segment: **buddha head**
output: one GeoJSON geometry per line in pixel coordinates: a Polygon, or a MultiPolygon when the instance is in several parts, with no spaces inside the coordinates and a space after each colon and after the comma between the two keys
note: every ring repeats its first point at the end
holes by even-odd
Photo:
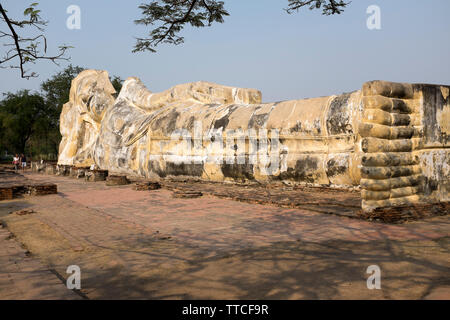
{"type": "Polygon", "coordinates": [[[93,165],[92,148],[99,134],[101,122],[106,112],[114,103],[114,99],[115,90],[110,81],[107,71],[89,70],[85,70],[73,79],[70,91],[69,102],[64,104],[60,119],[60,130],[62,137],[59,153],[59,164],[67,165],[88,166],[93,165]]]}

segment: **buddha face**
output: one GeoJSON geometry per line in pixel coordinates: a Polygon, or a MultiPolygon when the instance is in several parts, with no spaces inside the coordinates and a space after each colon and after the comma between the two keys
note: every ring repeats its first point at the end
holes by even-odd
{"type": "Polygon", "coordinates": [[[59,164],[86,166],[93,164],[92,155],[92,148],[99,134],[101,122],[107,109],[113,105],[115,100],[113,95],[115,91],[109,80],[107,71],[87,70],[80,73],[72,82],[69,102],[64,105],[60,119],[60,128],[62,136],[59,153],[59,164]]]}

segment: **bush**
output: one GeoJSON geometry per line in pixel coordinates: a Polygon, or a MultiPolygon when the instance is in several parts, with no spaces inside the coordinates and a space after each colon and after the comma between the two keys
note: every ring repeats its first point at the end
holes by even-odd
{"type": "Polygon", "coordinates": [[[0,163],[11,163],[13,160],[13,155],[9,155],[1,154],[0,157],[0,163]]]}

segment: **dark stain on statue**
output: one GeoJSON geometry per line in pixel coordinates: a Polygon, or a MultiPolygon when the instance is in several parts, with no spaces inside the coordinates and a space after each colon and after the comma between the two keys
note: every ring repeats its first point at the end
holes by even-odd
{"type": "Polygon", "coordinates": [[[229,122],[229,118],[234,111],[239,107],[235,105],[231,105],[233,106],[229,106],[228,113],[221,118],[220,118],[214,121],[214,125],[213,128],[216,129],[223,128],[224,130],[227,126],[229,122]]]}
{"type": "Polygon", "coordinates": [[[175,110],[171,110],[173,111],[168,114],[167,132],[169,134],[170,134],[175,131],[176,127],[176,123],[178,118],[180,114],[175,110]]]}
{"type": "Polygon", "coordinates": [[[165,170],[167,175],[178,176],[188,176],[201,177],[203,173],[203,164],[182,163],[166,162],[166,170],[165,170]]]}
{"type": "Polygon", "coordinates": [[[290,128],[290,133],[294,133],[294,132],[298,133],[301,132],[302,128],[302,123],[299,121],[297,121],[296,125],[294,127],[290,128]]]}
{"type": "Polygon", "coordinates": [[[426,177],[424,177],[423,180],[423,191],[425,196],[427,196],[431,195],[434,191],[438,190],[439,184],[439,182],[434,179],[426,177]]]}
{"type": "Polygon", "coordinates": [[[253,165],[248,163],[248,161],[244,164],[222,164],[221,169],[222,172],[225,177],[231,178],[237,181],[244,182],[248,180],[254,180],[253,169],[253,165]]]}
{"type": "Polygon", "coordinates": [[[195,117],[193,116],[191,116],[188,121],[187,126],[186,130],[187,129],[193,129],[195,120],[195,117]]]}
{"type": "Polygon", "coordinates": [[[284,180],[292,180],[301,182],[314,183],[317,178],[318,161],[320,161],[315,157],[307,157],[297,161],[295,167],[296,168],[288,168],[287,171],[283,172],[279,175],[279,179],[284,180]]]}
{"type": "Polygon", "coordinates": [[[317,134],[321,134],[321,129],[322,131],[321,125],[321,121],[319,119],[315,119],[317,120],[314,120],[314,126],[317,131],[317,134]]]}
{"type": "Polygon", "coordinates": [[[102,166],[104,163],[104,157],[102,156],[97,156],[96,159],[96,164],[102,166]]]}
{"type": "MultiPolygon", "coordinates": [[[[448,143],[448,137],[446,133],[442,131],[437,118],[438,113],[442,111],[446,105],[450,105],[450,96],[444,97],[441,90],[441,87],[437,87],[432,85],[422,85],[418,84],[420,85],[415,85],[415,90],[422,92],[423,100],[423,111],[424,109],[423,120],[424,125],[423,134],[426,143],[433,143],[437,142],[444,145],[448,143]]],[[[450,86],[442,86],[442,87],[450,89],[450,86]]]]}
{"type": "Polygon", "coordinates": [[[80,127],[78,135],[77,145],[77,149],[80,150],[83,148],[85,135],[86,135],[86,123],[83,121],[80,127]]]}
{"type": "Polygon", "coordinates": [[[346,93],[333,99],[333,100],[330,104],[327,116],[327,122],[326,124],[328,133],[331,135],[344,134],[352,134],[353,132],[350,116],[347,111],[348,111],[348,103],[351,93],[346,93]]]}
{"type": "Polygon", "coordinates": [[[250,119],[249,121],[248,128],[250,129],[255,128],[262,128],[266,123],[270,114],[271,113],[262,113],[264,114],[259,114],[257,115],[253,114],[250,119]]]}
{"type": "Polygon", "coordinates": [[[125,158],[119,158],[118,161],[118,167],[125,167],[127,162],[127,159],[125,158]]]}
{"type": "Polygon", "coordinates": [[[178,118],[180,114],[174,109],[167,114],[163,116],[157,118],[157,120],[151,126],[152,130],[155,130],[162,129],[164,133],[169,135],[173,133],[175,131],[176,127],[176,123],[178,118]]]}
{"type": "Polygon", "coordinates": [[[228,114],[223,117],[217,120],[215,120],[214,125],[214,129],[224,128],[228,125],[229,121],[229,116],[228,114]]]}
{"type": "Polygon", "coordinates": [[[400,99],[392,98],[393,106],[393,110],[400,112],[398,113],[408,114],[412,113],[412,111],[410,107],[408,106],[406,102],[400,99]]]}
{"type": "Polygon", "coordinates": [[[130,157],[131,161],[134,161],[136,159],[137,153],[137,147],[138,146],[134,145],[131,151],[131,153],[130,157]]]}
{"type": "Polygon", "coordinates": [[[166,173],[165,170],[162,169],[158,161],[150,160],[148,163],[148,167],[150,172],[157,174],[159,177],[164,178],[166,177],[166,173]]]}
{"type": "Polygon", "coordinates": [[[348,164],[346,160],[345,165],[342,165],[338,163],[335,159],[329,159],[331,160],[327,161],[327,165],[326,172],[328,177],[332,177],[344,174],[346,173],[348,169],[348,164]]]}
{"type": "Polygon", "coordinates": [[[367,139],[362,139],[361,142],[361,148],[364,153],[368,153],[369,149],[369,140],[367,139]]]}

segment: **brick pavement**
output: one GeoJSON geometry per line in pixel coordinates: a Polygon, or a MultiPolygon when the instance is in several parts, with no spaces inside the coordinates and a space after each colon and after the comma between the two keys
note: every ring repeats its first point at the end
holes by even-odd
{"type": "MultiPolygon", "coordinates": [[[[238,249],[266,245],[279,241],[294,241],[321,242],[331,240],[363,241],[386,240],[423,240],[443,237],[450,235],[447,225],[448,217],[437,217],[423,222],[409,223],[401,225],[388,225],[322,214],[307,210],[283,208],[246,203],[206,196],[194,199],[183,199],[173,198],[171,191],[163,189],[148,191],[135,191],[129,186],[105,187],[104,183],[89,183],[61,177],[31,175],[31,179],[45,179],[55,183],[59,182],[59,190],[65,199],[73,201],[75,206],[79,205],[98,211],[94,215],[102,216],[115,221],[117,223],[151,233],[159,232],[185,242],[207,247],[211,250],[224,249],[238,249]]],[[[36,198],[31,201],[39,208],[39,206],[57,209],[58,201],[52,206],[52,199],[57,196],[50,196],[44,200],[36,198]]],[[[74,226],[85,222],[71,214],[66,214],[61,223],[70,224],[74,226]]],[[[91,218],[87,227],[99,230],[101,222],[91,218]]]]}
{"type": "Polygon", "coordinates": [[[83,271],[83,293],[92,298],[249,298],[295,299],[300,298],[419,298],[432,293],[447,283],[444,275],[448,275],[448,243],[440,241],[449,236],[448,215],[400,225],[388,225],[323,214],[302,209],[293,209],[245,203],[206,196],[194,199],[175,199],[169,190],[135,191],[129,186],[106,187],[102,182],[93,183],[62,177],[39,175],[26,175],[29,179],[58,183],[59,194],[0,203],[0,212],[25,205],[36,210],[36,215],[8,217],[11,230],[35,253],[61,273],[70,264],[79,264],[83,271]],[[379,263],[393,272],[387,273],[393,280],[385,292],[367,292],[364,271],[369,263],[379,263]],[[407,281],[412,274],[416,280],[412,284],[407,281]],[[25,232],[36,227],[36,235],[25,232]],[[49,237],[47,243],[40,238],[49,237]]]}
{"type": "Polygon", "coordinates": [[[54,274],[35,257],[32,257],[26,249],[22,248],[6,228],[0,227],[0,299],[5,300],[40,299],[80,299],[80,296],[67,288],[55,274],[54,274]]]}

